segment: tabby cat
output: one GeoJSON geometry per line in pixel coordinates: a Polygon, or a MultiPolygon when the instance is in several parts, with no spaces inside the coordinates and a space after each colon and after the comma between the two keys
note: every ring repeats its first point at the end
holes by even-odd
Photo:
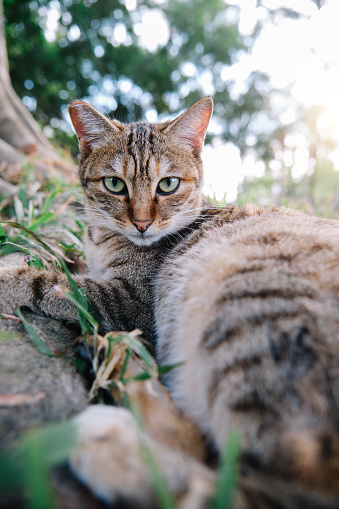
{"type": "MultiPolygon", "coordinates": [[[[145,338],[154,343],[159,364],[184,363],[167,374],[164,381],[173,399],[174,407],[160,384],[146,385],[131,384],[130,393],[139,403],[145,427],[139,432],[133,417],[126,409],[97,406],[90,407],[76,419],[81,439],[71,458],[72,469],[100,497],[112,502],[121,499],[135,507],[156,507],[148,470],[143,463],[140,439],[148,445],[180,509],[210,507],[215,481],[215,470],[204,462],[205,438],[217,452],[222,451],[232,429],[239,430],[241,443],[239,483],[233,504],[234,509],[273,508],[339,508],[339,222],[309,216],[299,211],[251,204],[240,207],[213,208],[204,201],[201,194],[203,171],[200,154],[212,109],[212,99],[204,98],[173,121],[155,124],[138,122],[128,125],[106,118],[83,101],[74,101],[68,109],[79,141],[81,156],[79,173],[86,197],[87,228],[86,249],[87,275],[74,276],[78,286],[84,287],[99,317],[102,331],[142,329],[145,338]]],[[[27,306],[36,312],[60,319],[78,318],[75,308],[55,291],[56,285],[68,283],[63,275],[22,266],[0,268],[0,310],[11,313],[17,305],[27,306]]]]}

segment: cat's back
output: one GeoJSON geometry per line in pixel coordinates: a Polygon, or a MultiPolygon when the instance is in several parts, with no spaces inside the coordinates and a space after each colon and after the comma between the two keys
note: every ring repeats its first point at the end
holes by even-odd
{"type": "MultiPolygon", "coordinates": [[[[248,204],[241,207],[215,208],[206,208],[189,235],[178,244],[167,258],[157,279],[157,298],[160,308],[165,297],[171,298],[171,291],[182,293],[181,288],[185,288],[186,298],[190,301],[191,292],[200,298],[202,307],[215,295],[227,292],[230,297],[239,299],[240,295],[231,293],[230,277],[248,287],[246,292],[257,296],[265,294],[265,285],[271,281],[266,293],[274,282],[278,285],[276,292],[277,296],[283,297],[283,287],[277,280],[277,276],[290,276],[311,278],[309,284],[330,289],[331,285],[336,285],[333,267],[338,263],[339,245],[339,221],[320,218],[293,209],[261,206],[254,204],[248,204]],[[226,288],[221,282],[227,279],[226,288]]],[[[293,294],[292,286],[289,291],[293,294]]]]}
{"type": "Polygon", "coordinates": [[[339,274],[334,270],[339,264],[339,222],[335,220],[320,218],[293,209],[261,206],[254,204],[248,204],[241,207],[231,207],[223,209],[207,208],[196,222],[198,226],[172,250],[161,269],[156,284],[159,309],[166,298],[171,299],[171,295],[185,293],[185,298],[189,303],[193,294],[203,307],[220,295],[228,294],[228,299],[233,300],[253,296],[259,297],[272,296],[271,289],[276,286],[275,295],[281,298],[298,294],[297,281],[315,290],[338,291],[339,274]],[[290,277],[290,283],[284,291],[283,280],[290,277]],[[243,288],[243,295],[236,290],[237,283],[243,288]],[[222,285],[227,279],[227,286],[222,285]]]}
{"type": "Polygon", "coordinates": [[[291,476],[310,486],[336,490],[334,484],[339,472],[339,432],[337,428],[339,401],[339,275],[339,226],[337,221],[316,218],[291,209],[266,208],[255,205],[246,205],[229,213],[221,212],[186,239],[186,244],[178,247],[164,265],[158,277],[157,293],[158,356],[160,364],[185,363],[168,376],[167,381],[177,406],[193,419],[222,449],[232,428],[241,430],[243,455],[248,457],[260,473],[267,471],[291,476]]]}

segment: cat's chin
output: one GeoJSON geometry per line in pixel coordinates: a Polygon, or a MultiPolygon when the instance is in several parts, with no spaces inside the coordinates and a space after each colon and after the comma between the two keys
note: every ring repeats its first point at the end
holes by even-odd
{"type": "Polygon", "coordinates": [[[162,234],[146,235],[134,234],[126,235],[126,237],[133,243],[138,246],[143,246],[141,247],[149,246],[154,243],[159,241],[163,236],[162,234]]]}

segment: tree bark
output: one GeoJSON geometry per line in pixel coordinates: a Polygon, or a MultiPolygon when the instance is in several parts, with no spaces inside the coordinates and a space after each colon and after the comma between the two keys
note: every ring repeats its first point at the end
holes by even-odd
{"type": "Polygon", "coordinates": [[[33,117],[24,106],[14,90],[11,83],[7,53],[4,25],[5,25],[5,18],[3,8],[3,1],[0,0],[0,163],[11,165],[21,165],[28,161],[35,167],[37,171],[44,174],[55,173],[66,178],[70,176],[74,175],[74,166],[70,162],[62,160],[51,144],[43,135],[37,123],[33,117]]]}

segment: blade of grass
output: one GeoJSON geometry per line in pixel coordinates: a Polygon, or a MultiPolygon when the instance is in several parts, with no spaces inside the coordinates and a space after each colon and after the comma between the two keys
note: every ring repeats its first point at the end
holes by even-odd
{"type": "Polygon", "coordinates": [[[7,238],[7,235],[5,231],[1,225],[0,223],[0,239],[3,238],[7,238]]]}
{"type": "Polygon", "coordinates": [[[174,364],[168,365],[162,365],[158,366],[158,372],[159,376],[166,374],[174,369],[183,365],[184,365],[184,362],[179,362],[174,364]]]}
{"type": "Polygon", "coordinates": [[[29,228],[31,231],[35,231],[37,229],[41,226],[52,221],[53,220],[55,220],[54,213],[50,212],[41,215],[35,219],[29,224],[29,228]]]}
{"type": "MultiPolygon", "coordinates": [[[[85,232],[85,226],[83,222],[78,219],[76,219],[76,223],[83,235],[85,232]]],[[[76,235],[78,233],[76,232],[72,232],[76,235]]]]}
{"type": "Polygon", "coordinates": [[[93,329],[93,335],[96,337],[98,329],[98,322],[95,316],[93,316],[93,309],[86,294],[85,289],[79,289],[76,283],[72,277],[63,259],[59,259],[61,264],[64,272],[65,273],[71,289],[71,293],[63,292],[64,296],[70,300],[74,304],[78,311],[79,319],[83,334],[89,334],[91,331],[90,327],[94,328],[93,329]]]}
{"type": "Polygon", "coordinates": [[[38,242],[33,239],[31,239],[27,236],[14,236],[11,241],[6,241],[0,244],[0,251],[2,255],[9,254],[9,253],[24,250],[27,254],[31,254],[29,249],[34,249],[45,252],[48,258],[52,258],[56,262],[57,256],[52,249],[46,249],[38,242]]]}
{"type": "MultiPolygon", "coordinates": [[[[120,379],[124,385],[125,385],[132,382],[139,381],[144,381],[154,377],[148,372],[146,371],[144,372],[139,374],[134,376],[135,377],[123,378],[125,379],[120,378],[120,379]]],[[[158,366],[158,376],[160,376],[169,372],[173,369],[180,366],[184,364],[183,362],[182,362],[171,365],[168,365],[158,366]]],[[[112,382],[114,388],[116,386],[115,382],[112,382]]]]}
{"type": "Polygon", "coordinates": [[[88,312],[72,293],[66,292],[62,292],[65,297],[73,303],[76,308],[78,312],[80,323],[83,333],[88,334],[91,332],[89,325],[92,325],[96,333],[98,329],[98,324],[91,314],[88,312]],[[86,320],[90,323],[88,324],[86,321],[86,320]]]}
{"type": "Polygon", "coordinates": [[[77,358],[73,358],[72,361],[72,363],[78,373],[79,373],[83,376],[85,376],[87,372],[88,368],[88,364],[85,360],[77,358]]]}
{"type": "Polygon", "coordinates": [[[45,242],[41,239],[38,235],[28,228],[16,222],[10,221],[0,221],[3,224],[7,224],[10,226],[17,228],[22,231],[26,233],[32,237],[41,245],[55,258],[56,256],[53,249],[45,242]]]}
{"type": "Polygon", "coordinates": [[[43,270],[48,270],[48,269],[40,259],[35,255],[30,255],[26,261],[27,265],[43,270]]]}
{"type": "Polygon", "coordinates": [[[22,202],[19,198],[20,197],[15,196],[13,202],[14,200],[14,204],[15,214],[18,222],[21,222],[24,218],[24,206],[22,202]]]}
{"type": "Polygon", "coordinates": [[[123,382],[123,379],[127,366],[129,360],[131,355],[131,351],[128,349],[126,352],[126,353],[123,365],[121,369],[120,375],[119,376],[119,380],[123,382]]]}
{"type": "Polygon", "coordinates": [[[30,255],[30,251],[25,247],[22,245],[17,244],[13,242],[8,241],[4,242],[0,245],[0,252],[2,256],[9,254],[14,252],[23,251],[28,255],[30,255]]]}
{"type": "Polygon", "coordinates": [[[53,502],[53,495],[48,474],[46,457],[43,443],[38,433],[35,433],[28,436],[24,439],[25,461],[27,467],[25,470],[25,481],[28,497],[28,505],[29,509],[52,509],[56,506],[53,502]]]}
{"type": "Polygon", "coordinates": [[[38,349],[42,354],[52,357],[56,356],[61,354],[62,352],[53,351],[47,343],[41,340],[38,330],[31,324],[26,320],[22,314],[20,307],[18,307],[14,310],[14,314],[21,319],[22,323],[32,342],[38,349]]]}
{"type": "Polygon", "coordinates": [[[0,493],[5,493],[15,489],[19,490],[24,488],[29,495],[30,504],[30,508],[35,509],[50,509],[51,491],[49,485],[48,468],[64,463],[68,460],[70,453],[76,442],[77,433],[75,423],[71,420],[56,424],[49,424],[28,432],[21,440],[9,449],[0,453],[0,493]],[[42,500],[46,505],[42,505],[42,500]]]}
{"type": "Polygon", "coordinates": [[[161,473],[159,468],[151,451],[147,444],[141,440],[140,445],[143,459],[148,470],[150,474],[151,480],[156,497],[158,499],[159,505],[161,509],[175,509],[175,503],[170,493],[166,483],[165,479],[161,473]]]}
{"type": "Polygon", "coordinates": [[[1,451],[0,456],[0,493],[3,494],[7,493],[11,491],[20,489],[23,485],[24,481],[24,464],[23,460],[22,455],[19,455],[17,451],[12,448],[8,450],[1,451]]]}
{"type": "Polygon", "coordinates": [[[130,334],[124,334],[124,341],[130,349],[134,352],[145,362],[147,370],[151,376],[157,378],[158,376],[158,372],[157,365],[154,358],[140,340],[130,334]]]}
{"type": "Polygon", "coordinates": [[[240,438],[239,433],[233,431],[230,435],[222,455],[220,466],[218,472],[218,478],[213,502],[212,509],[232,509],[237,482],[239,474],[239,467],[238,463],[240,448],[240,438]]]}
{"type": "Polygon", "coordinates": [[[1,313],[0,311],[0,318],[3,319],[16,321],[21,323],[21,319],[17,317],[14,315],[6,313],[1,313]]]}
{"type": "Polygon", "coordinates": [[[18,193],[18,197],[23,207],[27,209],[28,205],[27,190],[26,188],[22,187],[20,187],[18,193]]]}
{"type": "Polygon", "coordinates": [[[70,453],[76,442],[76,427],[73,421],[65,421],[65,422],[44,426],[26,433],[24,437],[16,444],[8,450],[0,453],[0,492],[4,494],[14,490],[22,490],[26,492],[28,497],[28,505],[29,509],[51,509],[54,507],[53,498],[53,494],[49,478],[49,468],[56,465],[64,463],[68,460],[70,453]]]}
{"type": "Polygon", "coordinates": [[[37,435],[41,443],[42,443],[47,466],[53,466],[58,465],[67,461],[70,453],[76,442],[77,432],[76,426],[72,420],[68,420],[63,422],[45,425],[35,430],[31,431],[27,434],[28,440],[37,435]]]}
{"type": "Polygon", "coordinates": [[[61,241],[57,244],[63,248],[65,252],[75,253],[81,255],[85,254],[80,250],[75,247],[74,248],[75,244],[69,245],[61,241]]]}
{"type": "Polygon", "coordinates": [[[59,191],[60,190],[56,189],[45,199],[42,210],[42,214],[45,214],[49,212],[52,204],[56,196],[59,191]]]}

